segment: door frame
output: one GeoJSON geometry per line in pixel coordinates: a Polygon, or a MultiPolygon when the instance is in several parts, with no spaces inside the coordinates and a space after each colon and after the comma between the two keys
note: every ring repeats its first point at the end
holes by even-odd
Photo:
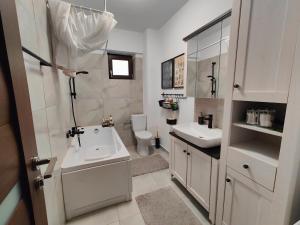
{"type": "Polygon", "coordinates": [[[30,196],[25,196],[31,199],[31,210],[33,214],[35,225],[48,225],[44,193],[43,189],[37,189],[33,181],[41,174],[40,170],[32,171],[32,158],[38,155],[37,147],[35,137],[30,99],[26,73],[23,56],[16,7],[15,0],[0,0],[0,14],[2,21],[5,43],[10,73],[17,112],[19,129],[20,131],[20,137],[22,145],[24,163],[26,167],[27,183],[30,194],[30,196]]]}

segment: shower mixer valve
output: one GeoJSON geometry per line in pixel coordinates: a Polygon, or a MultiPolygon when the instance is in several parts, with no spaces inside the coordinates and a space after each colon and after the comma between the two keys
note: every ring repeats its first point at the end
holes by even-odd
{"type": "Polygon", "coordinates": [[[74,137],[76,135],[84,134],[84,128],[72,127],[71,130],[69,130],[67,131],[66,136],[67,138],[74,137]]]}

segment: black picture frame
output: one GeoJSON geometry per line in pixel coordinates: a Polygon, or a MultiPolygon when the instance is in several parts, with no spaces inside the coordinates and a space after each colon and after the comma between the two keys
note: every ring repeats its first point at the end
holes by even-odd
{"type": "Polygon", "coordinates": [[[183,89],[184,87],[184,70],[186,65],[185,64],[185,59],[184,61],[185,53],[183,53],[173,58],[173,88],[176,89],[183,89]],[[178,59],[182,59],[183,63],[182,74],[182,84],[180,85],[176,84],[175,80],[176,78],[176,60],[178,59]]]}
{"type": "Polygon", "coordinates": [[[174,59],[170,59],[170,60],[165,61],[161,63],[161,88],[164,89],[172,89],[173,87],[174,68],[174,59]]]}

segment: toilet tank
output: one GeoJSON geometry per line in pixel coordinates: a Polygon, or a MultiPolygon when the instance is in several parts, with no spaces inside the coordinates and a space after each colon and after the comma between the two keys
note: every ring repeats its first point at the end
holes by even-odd
{"type": "Polygon", "coordinates": [[[146,130],[146,125],[147,121],[145,120],[147,120],[146,115],[142,114],[138,114],[134,115],[131,115],[131,118],[133,131],[141,131],[146,130]]]}

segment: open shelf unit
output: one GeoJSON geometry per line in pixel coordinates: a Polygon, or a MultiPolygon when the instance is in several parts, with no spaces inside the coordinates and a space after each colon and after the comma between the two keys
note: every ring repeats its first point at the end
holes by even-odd
{"type": "Polygon", "coordinates": [[[235,122],[237,123],[233,123],[233,127],[234,126],[238,127],[255,131],[272,135],[280,137],[282,137],[282,129],[280,128],[266,128],[258,126],[246,124],[245,122],[235,122]]]}
{"type": "Polygon", "coordinates": [[[229,144],[229,151],[234,149],[239,151],[254,158],[259,159],[277,167],[280,151],[281,142],[283,134],[283,129],[285,117],[286,109],[286,104],[272,103],[259,102],[241,101],[233,101],[233,108],[230,143],[229,144]],[[248,109],[274,109],[276,112],[274,123],[274,127],[270,128],[261,127],[256,125],[252,125],[246,124],[246,114],[248,109]]]}

